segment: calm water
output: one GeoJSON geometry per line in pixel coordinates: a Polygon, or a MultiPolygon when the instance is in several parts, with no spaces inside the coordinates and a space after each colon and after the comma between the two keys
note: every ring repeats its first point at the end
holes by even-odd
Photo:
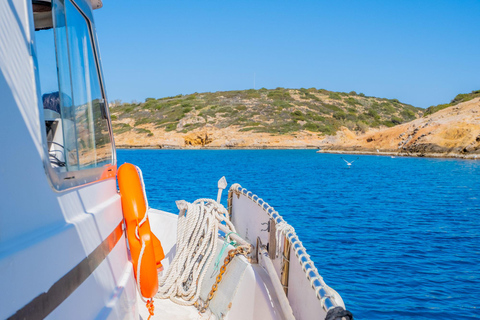
{"type": "MultiPolygon", "coordinates": [[[[143,169],[150,206],[177,213],[174,201],[180,199],[191,201],[201,197],[216,198],[218,179],[224,174],[230,184],[237,182],[262,197],[294,226],[325,281],[340,293],[355,319],[475,319],[480,317],[480,161],[362,156],[348,169],[339,155],[318,154],[311,150],[119,150],[117,163],[132,162],[143,169]]],[[[353,160],[358,157],[346,155],[344,159],[353,160]]],[[[222,200],[226,206],[226,195],[222,200]]]]}

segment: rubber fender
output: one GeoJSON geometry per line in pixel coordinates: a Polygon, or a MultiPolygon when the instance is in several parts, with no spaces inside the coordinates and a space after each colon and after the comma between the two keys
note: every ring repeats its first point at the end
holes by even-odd
{"type": "Polygon", "coordinates": [[[348,311],[341,307],[336,307],[334,308],[329,310],[325,318],[325,320],[353,320],[353,314],[349,311],[348,311]]]}

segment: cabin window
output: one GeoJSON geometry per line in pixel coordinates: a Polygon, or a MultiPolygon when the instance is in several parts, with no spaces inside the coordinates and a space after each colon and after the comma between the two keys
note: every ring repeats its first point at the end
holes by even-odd
{"type": "Polygon", "coordinates": [[[39,80],[45,121],[48,153],[51,167],[58,172],[69,172],[92,168],[103,167],[113,164],[112,139],[107,107],[100,75],[92,29],[90,21],[75,4],[67,0],[54,0],[50,3],[40,2],[33,2],[39,80]]]}

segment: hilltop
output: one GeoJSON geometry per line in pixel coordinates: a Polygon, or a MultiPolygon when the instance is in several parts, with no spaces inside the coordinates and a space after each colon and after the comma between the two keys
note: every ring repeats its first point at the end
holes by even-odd
{"type": "Polygon", "coordinates": [[[345,127],[342,133],[324,140],[322,149],[326,152],[371,153],[376,154],[381,153],[416,156],[477,158],[480,153],[480,90],[470,93],[457,95],[450,103],[431,107],[426,110],[424,117],[390,128],[379,130],[374,130],[358,135],[352,134],[345,127]]]}
{"type": "Polygon", "coordinates": [[[480,90],[476,90],[469,93],[467,93],[459,94],[447,104],[440,104],[436,106],[432,106],[426,109],[424,115],[425,116],[429,115],[449,107],[454,106],[460,103],[469,101],[475,98],[480,97],[480,90]]]}
{"type": "Polygon", "coordinates": [[[422,117],[424,110],[401,102],[396,99],[369,97],[353,91],[349,93],[328,91],[324,89],[287,89],[283,88],[269,89],[262,88],[258,90],[229,91],[209,93],[196,93],[156,99],[148,98],[143,103],[118,103],[110,106],[110,110],[117,147],[179,147],[198,146],[221,147],[318,147],[325,137],[341,134],[346,129],[355,136],[377,129],[391,127],[422,117]]]}

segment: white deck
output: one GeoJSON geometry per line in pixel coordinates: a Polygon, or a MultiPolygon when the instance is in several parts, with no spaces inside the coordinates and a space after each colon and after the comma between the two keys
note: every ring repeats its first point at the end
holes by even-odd
{"type": "MultiPolygon", "coordinates": [[[[214,311],[218,313],[219,317],[209,311],[201,315],[194,306],[180,306],[167,299],[154,299],[155,315],[150,319],[215,319],[222,318],[232,320],[252,319],[273,320],[282,318],[279,314],[279,302],[267,273],[258,265],[251,265],[242,255],[238,261],[234,261],[229,266],[215,297],[210,305],[214,311]]],[[[150,209],[149,214],[151,229],[161,241],[166,256],[162,263],[167,270],[176,252],[175,244],[177,225],[177,215],[154,209],[150,209]]],[[[138,310],[143,320],[148,319],[149,314],[145,305],[139,296],[138,303],[138,310]]],[[[209,292],[211,287],[209,280],[205,280],[203,285],[202,292],[209,292]]]]}
{"type": "MultiPolygon", "coordinates": [[[[175,245],[177,229],[177,215],[160,210],[150,209],[149,214],[151,229],[161,241],[164,249],[165,257],[162,261],[165,270],[168,268],[175,255],[176,249],[175,245]]],[[[205,315],[200,314],[196,308],[192,306],[182,306],[175,303],[168,299],[154,299],[155,310],[151,320],[169,319],[176,320],[205,319],[214,319],[214,317],[210,317],[210,312],[203,314],[205,315]]],[[[137,294],[138,308],[141,319],[145,320],[148,319],[149,313],[139,294],[137,289],[137,294]]]]}
{"type": "MultiPolygon", "coordinates": [[[[168,299],[154,299],[154,307],[155,305],[154,315],[149,319],[154,320],[187,320],[200,319],[205,320],[209,319],[212,320],[217,318],[208,311],[204,314],[200,314],[196,308],[192,306],[182,306],[175,303],[168,299]]],[[[149,316],[149,312],[137,292],[138,307],[141,320],[147,320],[149,316]]]]}

